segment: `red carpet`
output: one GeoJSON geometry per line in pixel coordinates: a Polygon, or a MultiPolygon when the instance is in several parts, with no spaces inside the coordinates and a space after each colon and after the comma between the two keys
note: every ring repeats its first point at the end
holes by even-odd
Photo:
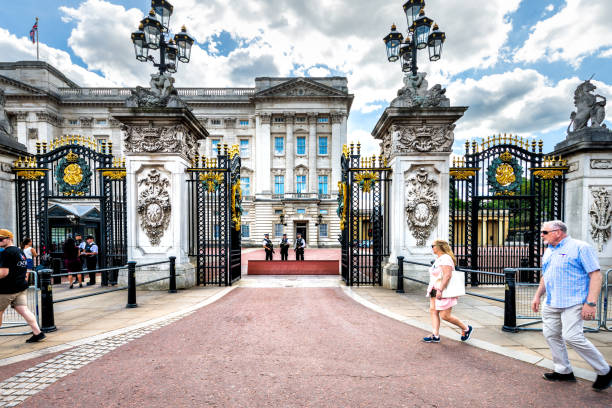
{"type": "Polygon", "coordinates": [[[248,260],[248,275],[339,275],[339,260],[329,260],[281,261],[248,260]]]}

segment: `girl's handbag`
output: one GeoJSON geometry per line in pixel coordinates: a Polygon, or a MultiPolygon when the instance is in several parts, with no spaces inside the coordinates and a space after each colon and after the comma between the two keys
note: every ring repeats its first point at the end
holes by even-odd
{"type": "Polygon", "coordinates": [[[466,294],[465,289],[465,274],[466,273],[454,270],[453,269],[451,277],[446,288],[442,293],[442,298],[452,298],[462,296],[466,294]]]}

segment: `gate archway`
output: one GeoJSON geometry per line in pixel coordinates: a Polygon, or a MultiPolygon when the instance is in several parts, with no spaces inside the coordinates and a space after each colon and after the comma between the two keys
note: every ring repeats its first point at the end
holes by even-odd
{"type": "MultiPolygon", "coordinates": [[[[558,157],[543,155],[543,141],[529,140],[510,135],[498,135],[486,139],[479,143],[475,141],[465,143],[465,156],[454,160],[450,172],[450,242],[461,266],[476,270],[503,273],[503,268],[518,267],[539,267],[542,250],[539,231],[541,223],[545,221],[564,218],[564,192],[565,174],[568,168],[565,161],[558,157]]],[[[493,284],[504,284],[504,277],[472,273],[469,277],[472,286],[480,283],[493,284]]],[[[524,282],[539,282],[538,273],[524,273],[518,278],[524,282]]]]}
{"type": "Polygon", "coordinates": [[[361,157],[361,146],[351,144],[349,148],[344,144],[341,159],[342,176],[339,186],[338,206],[337,213],[340,218],[340,227],[342,232],[340,238],[342,248],[341,261],[342,278],[348,286],[357,285],[382,285],[382,268],[384,258],[389,256],[389,220],[390,176],[391,170],[383,156],[361,157]]]}
{"type": "MultiPolygon", "coordinates": [[[[55,244],[66,239],[68,234],[75,232],[65,228],[58,232],[50,229],[50,208],[63,204],[72,207],[86,208],[85,215],[99,212],[99,236],[95,237],[99,247],[99,267],[105,267],[125,265],[127,261],[126,186],[126,173],[124,160],[114,157],[112,153],[112,143],[102,143],[98,145],[95,140],[76,135],[69,135],[57,139],[50,143],[40,142],[36,144],[36,155],[18,159],[14,164],[17,205],[17,231],[18,239],[31,238],[40,255],[50,254],[55,244]]],[[[69,222],[75,220],[68,218],[69,222]]]]}

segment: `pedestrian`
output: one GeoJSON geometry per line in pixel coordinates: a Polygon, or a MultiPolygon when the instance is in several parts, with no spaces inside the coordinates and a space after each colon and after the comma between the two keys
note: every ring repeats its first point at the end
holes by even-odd
{"type": "Polygon", "coordinates": [[[287,237],[287,234],[283,234],[283,235],[280,241],[279,246],[280,246],[281,260],[288,260],[288,251],[291,244],[290,243],[287,237]]]}
{"type": "MultiPolygon", "coordinates": [[[[74,237],[75,241],[75,245],[80,249],[81,253],[80,258],[82,271],[85,266],[85,259],[84,255],[82,255],[85,245],[85,243],[82,238],[82,234],[77,232],[74,237]]],[[[85,277],[84,273],[81,273],[81,281],[85,281],[85,277]]]]}
{"type": "Polygon", "coordinates": [[[63,252],[64,266],[68,273],[69,273],[68,278],[70,286],[69,287],[71,290],[73,287],[73,275],[76,275],[79,282],[79,287],[82,288],[82,274],[76,273],[82,271],[82,265],[80,257],[80,249],[76,246],[75,239],[69,238],[64,242],[63,252]]]}
{"type": "Polygon", "coordinates": [[[269,238],[269,234],[267,233],[265,234],[264,235],[264,239],[262,243],[265,251],[265,258],[266,262],[268,260],[272,261],[273,259],[273,255],[274,251],[272,242],[269,238]]]}
{"type": "Polygon", "coordinates": [[[26,280],[30,284],[30,272],[34,272],[34,260],[38,255],[36,251],[32,246],[32,239],[28,238],[23,239],[20,247],[26,256],[27,265],[26,280]]]}
{"type": "Polygon", "coordinates": [[[86,241],[84,244],[82,252],[81,252],[85,259],[86,267],[89,272],[89,281],[86,285],[94,285],[96,282],[96,273],[90,271],[95,271],[97,267],[98,247],[95,243],[93,236],[90,235],[86,237],[86,241]]]}
{"type": "Polygon", "coordinates": [[[299,260],[304,261],[304,251],[306,247],[306,243],[304,239],[302,238],[301,233],[297,233],[297,236],[295,244],[295,248],[296,260],[299,261],[299,260]]]}
{"type": "Polygon", "coordinates": [[[430,299],[430,312],[432,323],[433,331],[431,335],[423,338],[423,341],[429,343],[440,343],[440,337],[439,333],[440,325],[440,318],[458,327],[462,330],[461,341],[465,341],[469,340],[473,332],[472,326],[467,325],[457,318],[451,315],[452,309],[458,302],[458,297],[444,298],[442,296],[443,292],[447,287],[454,271],[455,271],[456,259],[450,247],[449,243],[443,240],[435,240],[432,245],[432,251],[436,258],[435,262],[429,269],[430,275],[430,279],[426,294],[430,299]]]}
{"type": "Polygon", "coordinates": [[[546,299],[541,309],[543,325],[543,334],[551,350],[555,371],[543,374],[546,380],[576,382],[568,356],[566,343],[588,363],[592,366],[598,375],[592,387],[596,392],[610,387],[612,380],[612,368],[593,344],[585,338],[583,330],[584,320],[595,319],[597,302],[602,284],[602,276],[599,263],[594,249],[585,242],[571,238],[567,233],[567,226],[561,221],[556,220],[544,223],[540,232],[544,244],[548,246],[542,257],[542,277],[532,302],[532,310],[537,313],[540,309],[541,296],[546,294],[546,299]]]}
{"type": "Polygon", "coordinates": [[[40,329],[37,323],[35,315],[28,309],[26,292],[28,287],[26,279],[27,265],[27,260],[26,256],[22,250],[14,245],[12,232],[5,229],[0,229],[0,247],[4,249],[0,258],[0,325],[1,327],[3,313],[10,304],[24,319],[30,325],[33,335],[25,343],[30,343],[42,341],[46,336],[40,329]]]}

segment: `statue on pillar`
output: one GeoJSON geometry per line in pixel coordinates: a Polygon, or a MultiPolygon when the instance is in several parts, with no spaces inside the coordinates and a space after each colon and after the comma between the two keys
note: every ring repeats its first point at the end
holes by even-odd
{"type": "Polygon", "coordinates": [[[574,104],[577,110],[572,112],[570,116],[571,122],[567,129],[569,134],[572,124],[574,132],[586,128],[589,120],[591,120],[591,128],[606,128],[606,124],[602,124],[605,118],[605,112],[606,98],[598,94],[592,92],[597,88],[588,79],[577,87],[574,94],[574,104]]]}
{"type": "Polygon", "coordinates": [[[137,86],[136,89],[131,91],[132,95],[126,100],[126,107],[163,107],[176,108],[187,107],[184,101],[179,98],[177,90],[173,87],[175,79],[172,76],[164,74],[151,74],[150,89],[137,86]]]}
{"type": "Polygon", "coordinates": [[[5,104],[6,100],[4,92],[1,88],[0,91],[0,134],[4,133],[8,135],[12,135],[12,127],[5,110],[5,104]]]}
{"type": "Polygon", "coordinates": [[[423,72],[419,72],[415,75],[407,73],[404,77],[404,87],[398,90],[398,96],[391,103],[391,107],[450,107],[450,101],[445,95],[446,89],[442,88],[440,84],[436,84],[430,89],[428,89],[428,82],[425,78],[427,74],[423,72]]]}

